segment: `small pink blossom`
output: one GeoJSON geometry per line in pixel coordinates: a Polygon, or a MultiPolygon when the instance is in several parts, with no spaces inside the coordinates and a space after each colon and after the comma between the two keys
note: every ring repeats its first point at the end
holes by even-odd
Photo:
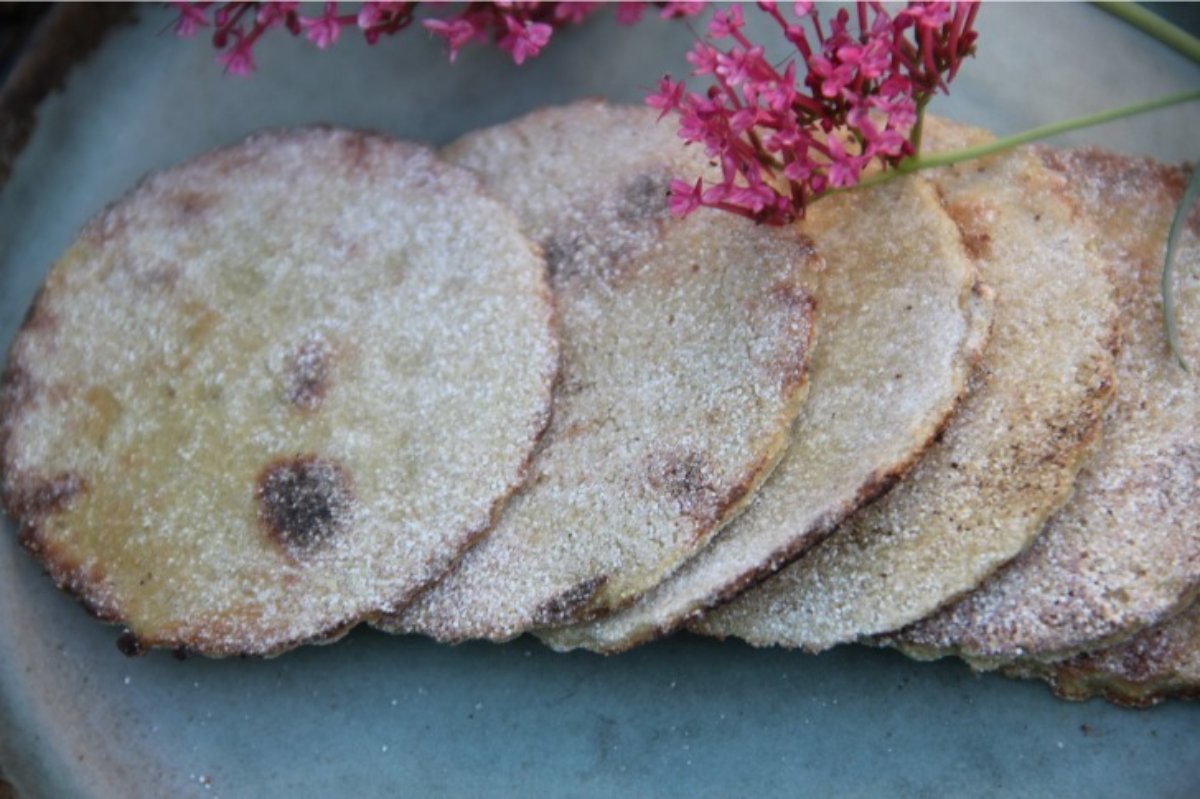
{"type": "Polygon", "coordinates": [[[806,183],[814,175],[816,168],[816,164],[810,160],[806,156],[795,159],[789,162],[784,169],[784,175],[789,181],[793,181],[799,183],[806,183]]]}
{"type": "Polygon", "coordinates": [[[683,82],[675,83],[668,76],[664,76],[658,83],[658,91],[644,98],[646,105],[660,110],[659,120],[669,113],[678,109],[682,101],[685,89],[683,82]]]}
{"type": "Polygon", "coordinates": [[[758,122],[759,118],[758,112],[755,108],[747,107],[739,110],[732,114],[729,120],[729,124],[731,132],[739,136],[747,132],[758,122]]]}
{"type": "Polygon", "coordinates": [[[259,9],[256,18],[257,22],[270,28],[276,27],[282,24],[287,24],[291,16],[295,15],[299,2],[271,2],[262,5],[259,9]]]}
{"type": "Polygon", "coordinates": [[[711,207],[719,207],[725,202],[730,190],[727,184],[717,184],[705,189],[701,197],[701,205],[711,207]]]}
{"type": "Polygon", "coordinates": [[[700,206],[702,202],[702,179],[698,178],[692,186],[682,180],[671,180],[669,187],[669,209],[672,214],[678,216],[684,216],[690,213],[700,206]]]}
{"type": "Polygon", "coordinates": [[[596,10],[598,3],[594,2],[559,2],[554,5],[553,14],[553,19],[557,22],[564,24],[580,24],[592,13],[596,10]]]}
{"type": "Polygon", "coordinates": [[[723,84],[734,87],[746,82],[749,76],[746,52],[737,47],[726,53],[718,53],[716,57],[716,66],[713,71],[721,80],[723,84]]]}
{"type": "Polygon", "coordinates": [[[685,58],[693,67],[692,74],[698,76],[712,73],[716,71],[718,60],[718,53],[717,49],[703,42],[696,42],[692,49],[686,54],[685,58]]]}
{"type": "Polygon", "coordinates": [[[781,114],[791,108],[797,96],[795,84],[795,62],[790,62],[781,76],[777,79],[764,81],[758,85],[758,96],[774,113],[781,114]]]}
{"type": "Polygon", "coordinates": [[[360,29],[367,30],[381,23],[386,18],[386,13],[383,6],[393,4],[387,4],[380,2],[364,2],[359,11],[356,18],[356,23],[360,29]]]}
{"type": "Polygon", "coordinates": [[[374,45],[382,34],[393,34],[409,25],[412,20],[412,14],[416,4],[412,2],[364,2],[354,20],[369,44],[374,45]]]}
{"type": "Polygon", "coordinates": [[[837,137],[830,137],[827,142],[830,162],[828,172],[829,184],[836,188],[849,188],[858,182],[862,164],[859,159],[848,154],[837,137]]]}
{"type": "Polygon", "coordinates": [[[856,70],[852,64],[835,63],[821,56],[815,56],[809,61],[810,73],[818,79],[821,93],[825,98],[836,98],[851,82],[855,78],[856,70]]]}
{"type": "Polygon", "coordinates": [[[713,39],[718,39],[731,37],[745,25],[744,19],[740,7],[734,6],[727,11],[716,11],[708,24],[709,36],[713,39]]]}
{"type": "Polygon", "coordinates": [[[726,195],[726,201],[745,208],[753,214],[757,215],[767,208],[774,206],[774,201],[777,195],[773,189],[756,179],[751,179],[747,185],[735,188],[726,195]]]}
{"type": "Polygon", "coordinates": [[[910,2],[908,7],[900,11],[898,16],[910,18],[923,28],[933,28],[943,26],[950,20],[951,6],[950,2],[910,2]]]}
{"type": "Polygon", "coordinates": [[[184,38],[189,38],[195,35],[201,27],[207,27],[209,23],[204,8],[197,4],[189,2],[172,2],[179,14],[174,30],[177,35],[184,38]]]}
{"type": "Polygon", "coordinates": [[[393,34],[408,27],[413,21],[413,11],[416,6],[415,2],[364,2],[354,20],[368,44],[373,44],[379,41],[379,37],[385,34],[393,34]]]}
{"type": "Polygon", "coordinates": [[[706,9],[707,2],[664,2],[659,16],[664,19],[672,19],[696,16],[703,13],[706,9]]]}
{"type": "Polygon", "coordinates": [[[521,21],[511,16],[506,16],[505,21],[507,28],[507,34],[499,40],[498,44],[502,49],[511,54],[515,63],[520,65],[529,57],[536,56],[549,40],[553,30],[549,24],[521,21]]]}
{"type": "Polygon", "coordinates": [[[249,40],[242,37],[239,32],[235,44],[231,47],[217,56],[217,61],[224,66],[229,73],[241,77],[247,77],[256,67],[252,51],[252,44],[249,40]]]}
{"type": "Polygon", "coordinates": [[[449,61],[454,62],[460,49],[476,37],[477,31],[476,26],[462,16],[448,20],[432,19],[426,20],[421,24],[432,33],[446,39],[449,50],[449,61]]]}
{"type": "Polygon", "coordinates": [[[326,2],[323,14],[319,17],[300,17],[300,26],[305,29],[307,38],[320,49],[325,49],[336,43],[340,34],[340,26],[337,14],[337,2],[326,2]]]}

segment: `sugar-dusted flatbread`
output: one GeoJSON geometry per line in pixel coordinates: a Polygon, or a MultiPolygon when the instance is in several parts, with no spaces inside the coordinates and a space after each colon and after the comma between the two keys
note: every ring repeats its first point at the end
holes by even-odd
{"type": "Polygon", "coordinates": [[[447,156],[484,174],[493,192],[512,203],[527,232],[548,253],[561,321],[564,372],[550,428],[533,466],[529,487],[508,506],[492,536],[466,555],[458,568],[402,615],[383,620],[384,629],[423,632],[444,640],[510,638],[532,627],[576,621],[624,606],[696,553],[741,509],[781,456],[805,389],[812,337],[813,301],[806,286],[820,262],[808,241],[795,232],[756,225],[722,212],[701,211],[682,220],[668,215],[666,198],[670,177],[696,175],[708,167],[702,151],[682,148],[669,125],[656,125],[653,111],[586,102],[540,112],[467,137],[449,148],[447,156]]]}
{"type": "MultiPolygon", "coordinates": [[[[971,392],[950,422],[941,441],[889,495],[855,515],[803,559],[701,622],[703,632],[737,636],[759,645],[778,644],[816,650],[893,630],[920,618],[967,591],[1030,544],[1048,516],[1065,502],[1076,474],[1091,447],[1112,394],[1118,321],[1112,287],[1089,243],[1089,230],[1064,198],[1064,179],[1043,167],[1036,152],[1026,149],[931,174],[996,300],[991,341],[973,378],[971,392]]],[[[979,141],[984,134],[928,119],[927,141],[938,149],[979,141]]]]}
{"type": "Polygon", "coordinates": [[[101,618],[126,625],[123,650],[174,646],[211,655],[274,654],[306,640],[331,638],[380,610],[393,609],[446,570],[466,546],[488,530],[501,503],[518,485],[547,418],[558,356],[544,263],[505,208],[482,194],[476,177],[419,147],[356,132],[315,129],[261,134],[154,175],[94,219],[51,271],[14,344],[0,394],[0,458],[5,508],[20,524],[20,537],[54,576],[101,618]]]}
{"type": "MultiPolygon", "coordinates": [[[[1189,604],[1200,587],[1200,382],[1171,359],[1163,332],[1159,283],[1167,231],[1186,182],[1187,170],[1094,150],[1047,153],[1049,163],[1068,179],[1070,192],[1103,232],[1099,246],[1111,266],[1121,310],[1124,346],[1118,363],[1117,396],[1098,451],[1082,472],[1070,503],[1056,515],[1029,551],[971,595],[901,636],[905,648],[919,654],[961,653],[981,667],[1016,656],[1056,659],[1098,648],[1166,618],[1189,604]]],[[[1194,366],[1200,365],[1200,212],[1193,212],[1179,241],[1175,265],[1175,292],[1183,356],[1194,366]]]]}
{"type": "Polygon", "coordinates": [[[817,542],[851,512],[889,488],[932,441],[959,400],[988,330],[990,303],[960,242],[957,228],[942,209],[933,188],[918,177],[867,190],[835,196],[812,206],[802,228],[827,260],[816,291],[821,310],[821,344],[814,355],[809,396],[794,427],[788,453],[746,513],[685,566],[624,611],[593,622],[538,633],[551,647],[619,651],[674,630],[692,617],[773,572],[817,542]]]}
{"type": "Polygon", "coordinates": [[[1200,603],[1194,603],[1187,610],[1106,649],[1077,655],[1061,662],[1045,662],[1030,658],[1014,660],[1002,667],[1003,674],[1017,678],[1035,678],[1047,681],[1055,694],[1065,699],[1080,701],[1100,696],[1120,705],[1140,708],[1153,706],[1167,699],[1200,699],[1200,603]]]}

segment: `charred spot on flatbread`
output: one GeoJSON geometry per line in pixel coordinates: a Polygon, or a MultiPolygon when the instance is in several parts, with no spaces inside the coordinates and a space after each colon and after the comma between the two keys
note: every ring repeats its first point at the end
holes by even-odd
{"type": "Polygon", "coordinates": [[[313,454],[274,461],[264,469],[257,480],[255,495],[259,521],[268,535],[292,556],[301,557],[316,549],[331,545],[348,527],[353,514],[354,496],[349,476],[341,465],[331,460],[313,454]]]}

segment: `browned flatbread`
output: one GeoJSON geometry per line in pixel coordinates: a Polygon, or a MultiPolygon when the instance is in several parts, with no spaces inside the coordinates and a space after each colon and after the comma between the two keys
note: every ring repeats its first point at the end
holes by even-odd
{"type": "MultiPolygon", "coordinates": [[[[1189,604],[1200,587],[1200,383],[1173,362],[1163,335],[1159,283],[1167,231],[1186,181],[1187,170],[1094,150],[1046,152],[1047,163],[1068,178],[1070,192],[1103,233],[1099,242],[1116,282],[1123,323],[1123,349],[1118,363],[1117,396],[1098,452],[1082,472],[1070,503],[1051,521],[1031,549],[968,597],[903,633],[898,639],[906,650],[922,656],[956,652],[984,668],[1017,656],[1055,660],[1098,648],[1165,619],[1189,604]]],[[[1200,211],[1195,211],[1185,227],[1177,252],[1175,278],[1182,351],[1193,366],[1200,366],[1200,211]]]]}
{"type": "MultiPolygon", "coordinates": [[[[968,591],[1030,544],[1048,518],[1067,498],[1077,473],[1099,432],[1101,418],[1112,397],[1118,314],[1101,260],[1089,250],[1089,231],[1063,196],[1065,180],[1044,168],[1035,152],[1024,149],[930,174],[978,261],[982,277],[996,292],[993,333],[969,394],[947,427],[943,438],[890,494],[856,514],[801,560],[702,620],[698,628],[709,634],[739,636],[757,645],[784,645],[816,650],[898,629],[968,591]]],[[[940,150],[979,142],[986,134],[930,118],[927,139],[940,150]]]]}
{"type": "Polygon", "coordinates": [[[354,132],[316,129],[262,134],[154,175],[93,220],[52,270],[12,348],[0,395],[0,464],[5,508],[19,523],[22,542],[42,560],[53,577],[104,619],[127,625],[122,647],[131,652],[150,646],[181,647],[211,655],[274,654],[307,640],[334,637],[365,618],[398,606],[445,571],[468,544],[490,528],[498,507],[518,484],[547,418],[558,355],[544,263],[505,208],[483,195],[473,174],[440,162],[425,148],[354,132]]]}
{"type": "Polygon", "coordinates": [[[1019,659],[1002,667],[1002,673],[1015,678],[1037,678],[1048,682],[1055,694],[1065,699],[1079,701],[1101,696],[1118,705],[1137,708],[1149,707],[1168,699],[1200,699],[1200,604],[1195,603],[1180,615],[1140,632],[1132,637],[1107,649],[1081,654],[1057,663],[1045,662],[1032,659],[1019,659]]]}
{"type": "Polygon", "coordinates": [[[794,427],[788,453],[748,511],[687,564],[624,611],[589,623],[538,632],[539,638],[558,650],[579,647],[614,653],[667,633],[771,573],[821,540],[848,514],[885,491],[907,471],[942,428],[966,387],[967,376],[988,335],[991,302],[977,282],[977,272],[963,251],[956,226],[944,212],[932,187],[917,177],[868,190],[837,195],[813,206],[801,228],[827,260],[817,288],[821,312],[821,342],[813,361],[810,394],[794,427]]]}
{"type": "Polygon", "coordinates": [[[669,125],[657,125],[650,109],[613,107],[591,101],[535,113],[499,127],[469,135],[448,149],[448,157],[482,172],[497,195],[511,202],[527,233],[547,251],[562,323],[563,381],[555,400],[554,419],[533,467],[529,488],[511,502],[492,536],[466,555],[459,567],[403,614],[380,622],[385,629],[426,633],[443,640],[507,639],[533,627],[578,621],[627,605],[697,552],[741,509],[781,456],[807,385],[814,305],[807,287],[820,261],[797,231],[758,226],[723,212],[702,211],[682,220],[667,213],[668,179],[709,169],[702,152],[681,147],[669,125]]]}

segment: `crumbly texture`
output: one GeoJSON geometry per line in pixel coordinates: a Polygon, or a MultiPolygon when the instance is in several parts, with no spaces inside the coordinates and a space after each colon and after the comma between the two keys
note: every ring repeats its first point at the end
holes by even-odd
{"type": "Polygon", "coordinates": [[[18,522],[23,543],[98,616],[127,626],[121,647],[132,654],[149,646],[182,648],[211,655],[275,654],[303,641],[333,637],[378,611],[394,609],[448,569],[467,545],[490,528],[499,505],[518,486],[548,416],[558,357],[545,265],[510,213],[483,194],[477,178],[419,147],[357,132],[313,129],[262,134],[150,177],[94,219],[51,271],[13,346],[0,394],[0,459],[5,507],[18,522]]]}
{"type": "Polygon", "coordinates": [[[554,649],[585,648],[607,652],[619,651],[672,631],[705,610],[775,571],[825,536],[852,511],[886,490],[907,470],[943,426],[964,391],[971,365],[977,360],[989,329],[990,301],[960,243],[956,227],[942,209],[933,188],[920,178],[909,178],[873,189],[836,196],[814,205],[802,226],[828,264],[818,283],[822,343],[813,357],[810,394],[794,426],[789,450],[748,511],[684,567],[625,610],[594,622],[537,633],[554,649]]]}
{"type": "MultiPolygon", "coordinates": [[[[757,645],[785,645],[815,650],[893,630],[920,618],[970,589],[1029,545],[1050,514],[1062,505],[1092,444],[1112,395],[1117,329],[1116,305],[1099,257],[1088,247],[1089,232],[1065,197],[1065,180],[1043,167],[1036,152],[1026,149],[931,174],[996,300],[991,342],[972,380],[971,391],[947,427],[939,445],[930,450],[905,481],[883,499],[851,517],[842,527],[797,563],[703,620],[699,629],[712,635],[741,637],[757,645]]],[[[927,141],[938,149],[981,141],[985,134],[929,119],[927,141]]]]}
{"type": "Polygon", "coordinates": [[[492,537],[470,551],[456,570],[403,614],[382,621],[384,629],[423,632],[443,640],[507,639],[533,627],[573,622],[626,605],[703,548],[718,529],[738,513],[781,456],[807,384],[814,303],[806,286],[821,262],[797,231],[768,228],[719,212],[699,212],[682,220],[669,215],[666,202],[669,179],[708,169],[702,152],[681,147],[669,124],[656,125],[653,111],[586,102],[540,112],[467,137],[447,150],[448,157],[484,173],[494,193],[511,201],[531,238],[543,244],[551,269],[562,322],[563,374],[550,430],[535,461],[529,487],[509,505],[492,537]]]}
{"type": "MultiPolygon", "coordinates": [[[[1159,282],[1167,232],[1189,171],[1095,150],[1046,152],[1048,163],[1068,179],[1071,194],[1104,233],[1100,243],[1116,284],[1122,319],[1123,349],[1118,363],[1117,394],[1099,450],[1080,475],[1072,500],[1050,523],[1031,549],[972,595],[901,635],[904,647],[922,655],[954,652],[987,663],[1022,656],[1053,660],[1100,647],[1157,622],[1187,606],[1200,588],[1200,383],[1171,359],[1163,331],[1159,282]]],[[[1183,357],[1194,366],[1200,363],[1200,212],[1193,213],[1180,238],[1175,261],[1175,296],[1183,357]]]]}
{"type": "Polygon", "coordinates": [[[1078,655],[1056,664],[1030,659],[1019,659],[1002,667],[1003,673],[1014,678],[1041,679],[1049,683],[1055,694],[1064,699],[1079,701],[1101,696],[1118,705],[1137,708],[1149,707],[1168,699],[1200,699],[1200,604],[1194,604],[1174,618],[1159,623],[1110,648],[1078,655]]]}

